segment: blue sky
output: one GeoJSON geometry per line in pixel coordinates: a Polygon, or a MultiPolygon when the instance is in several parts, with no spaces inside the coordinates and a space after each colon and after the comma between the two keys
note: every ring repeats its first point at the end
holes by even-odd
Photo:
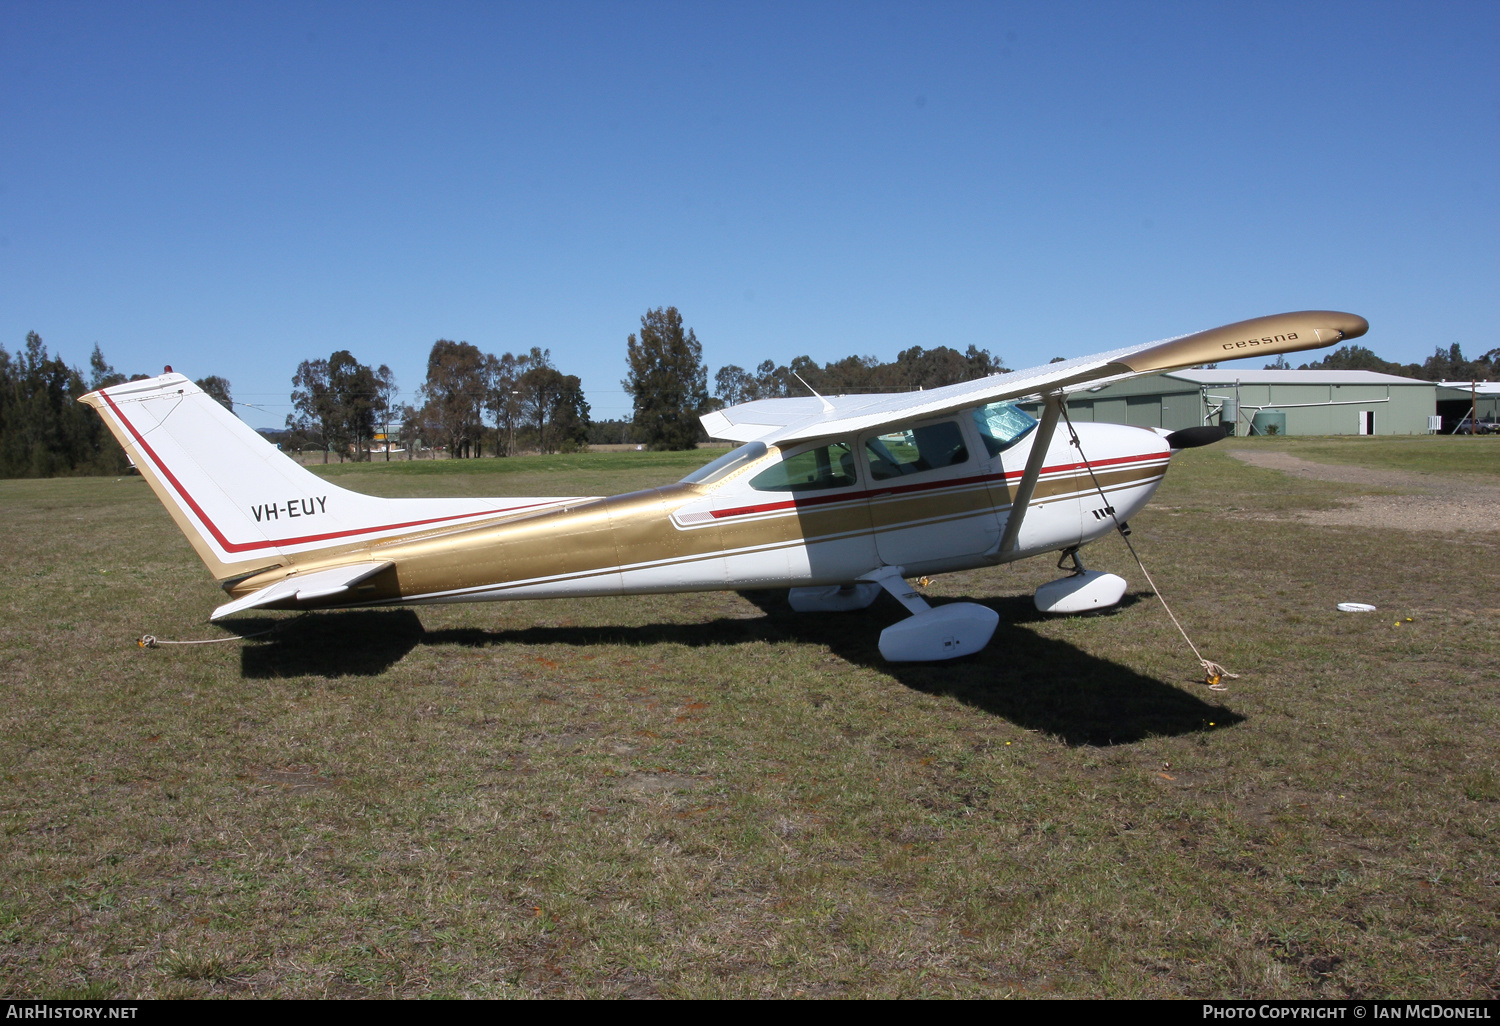
{"type": "Polygon", "coordinates": [[[1365,343],[1388,359],[1415,360],[1456,341],[1471,355],[1496,347],[1500,260],[1500,4],[1046,3],[116,4],[0,1],[0,343],[15,353],[30,329],[80,367],[96,342],[120,371],[224,375],[254,426],[280,426],[297,362],[345,348],[369,364],[389,363],[410,398],[436,338],[466,340],[491,353],[549,347],[558,368],[581,376],[596,419],[626,416],[624,343],[648,308],[675,304],[701,340],[708,366],[869,354],[886,360],[910,345],[981,345],[1017,368],[1275,312],[1315,307],[1354,310],[1373,324],[1365,343]]]}

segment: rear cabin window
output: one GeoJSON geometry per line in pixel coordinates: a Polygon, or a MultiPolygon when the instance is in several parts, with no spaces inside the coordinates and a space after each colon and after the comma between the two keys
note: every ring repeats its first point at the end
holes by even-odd
{"type": "Polygon", "coordinates": [[[1009,448],[1035,428],[1037,421],[1009,403],[1001,402],[988,405],[974,411],[973,417],[988,453],[992,457],[1009,448]]]}
{"type": "Polygon", "coordinates": [[[958,465],[968,461],[968,452],[958,424],[952,421],[889,432],[867,440],[866,449],[873,479],[885,480],[958,465]]]}
{"type": "Polygon", "coordinates": [[[750,487],[759,491],[785,492],[823,490],[854,485],[857,481],[854,456],[848,443],[835,443],[793,454],[751,479],[750,487]]]}

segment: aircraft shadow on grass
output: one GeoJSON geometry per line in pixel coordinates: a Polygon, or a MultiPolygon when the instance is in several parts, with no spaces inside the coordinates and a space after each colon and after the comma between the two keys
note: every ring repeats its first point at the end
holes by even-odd
{"type": "MultiPolygon", "coordinates": [[[[885,662],[877,650],[879,631],[902,618],[906,611],[886,595],[861,614],[797,614],[790,609],[783,590],[739,592],[765,615],[694,623],[606,627],[539,626],[512,630],[454,629],[425,631],[415,610],[405,609],[317,613],[286,620],[251,618],[234,620],[232,628],[245,636],[276,627],[264,640],[250,638],[242,650],[242,673],[248,678],[373,676],[383,673],[419,645],[528,646],[622,644],[638,646],[666,643],[692,647],[787,642],[820,645],[851,663],[874,668],[917,692],[951,697],[1024,728],[1042,731],[1074,746],[1124,744],[1155,735],[1177,735],[1201,731],[1212,721],[1218,729],[1244,721],[1241,715],[1189,692],[1187,678],[1179,688],[1034,632],[1027,625],[1044,619],[1027,596],[992,599],[962,598],[993,608],[1001,622],[990,644],[975,656],[934,664],[885,662]]],[[[1141,600],[1132,594],[1121,603],[1122,609],[1141,600]]]]}

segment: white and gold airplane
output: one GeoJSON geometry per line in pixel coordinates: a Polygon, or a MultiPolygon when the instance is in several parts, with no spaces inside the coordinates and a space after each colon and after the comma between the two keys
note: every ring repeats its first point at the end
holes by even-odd
{"type": "Polygon", "coordinates": [[[1085,422],[1060,435],[1055,431],[1068,393],[1112,381],[1208,362],[1326,347],[1365,334],[1368,322],[1352,313],[1309,311],[1259,318],[1162,341],[920,392],[759,400],[711,413],[702,419],[710,436],[744,443],[674,484],[611,497],[388,499],[341,489],[299,466],[179,373],[91,392],[80,400],[96,408],[231,600],[213,611],[211,621],[251,608],[309,609],[787,587],[793,609],[804,612],[864,609],[885,588],[912,613],[881,633],[880,650],[889,661],[925,661],[959,657],[985,647],[999,622],[997,612],[972,602],[929,607],[905,579],[998,564],[1056,551],[1073,554],[1077,573],[1038,589],[1037,607],[1058,613],[1101,609],[1120,601],[1125,580],[1078,566],[1075,552],[1141,510],[1162,479],[1173,452],[1220,436],[1217,427],[1165,431],[1085,422]],[[1010,404],[1030,397],[1044,402],[1040,422],[1010,404]]]}

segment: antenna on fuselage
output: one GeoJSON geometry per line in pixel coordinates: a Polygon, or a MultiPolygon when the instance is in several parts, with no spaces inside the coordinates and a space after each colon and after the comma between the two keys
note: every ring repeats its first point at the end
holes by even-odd
{"type": "Polygon", "coordinates": [[[794,376],[821,402],[823,413],[830,413],[834,411],[834,406],[830,403],[806,382],[797,372],[793,371],[794,376]]]}

